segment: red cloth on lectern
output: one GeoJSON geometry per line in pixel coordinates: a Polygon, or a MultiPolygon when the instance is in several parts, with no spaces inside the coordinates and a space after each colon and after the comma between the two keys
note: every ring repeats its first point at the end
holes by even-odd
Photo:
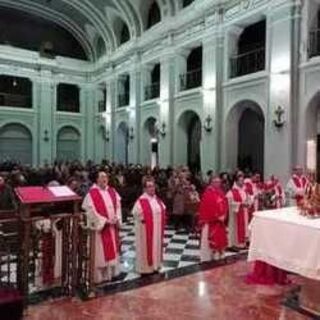
{"type": "Polygon", "coordinates": [[[43,255],[42,264],[42,274],[43,284],[46,285],[50,285],[53,283],[54,279],[54,263],[55,245],[54,238],[51,231],[43,234],[42,240],[41,251],[43,255]]]}
{"type": "MultiPolygon", "coordinates": [[[[103,247],[105,259],[107,261],[112,261],[118,256],[119,252],[119,243],[118,234],[119,233],[115,232],[116,246],[112,240],[111,230],[114,226],[106,224],[101,232],[101,236],[103,247]]],[[[90,191],[90,195],[95,208],[96,212],[102,216],[108,219],[109,217],[108,211],[103,198],[98,188],[91,188],[90,191]]],[[[112,200],[113,205],[116,212],[117,207],[116,194],[113,188],[108,188],[107,192],[108,192],[112,200]]]]}
{"type": "Polygon", "coordinates": [[[199,210],[199,222],[200,226],[207,224],[209,225],[208,239],[210,247],[214,250],[222,250],[226,248],[228,243],[226,230],[225,223],[228,213],[228,202],[226,197],[222,190],[209,186],[205,191],[201,199],[199,210]]]}

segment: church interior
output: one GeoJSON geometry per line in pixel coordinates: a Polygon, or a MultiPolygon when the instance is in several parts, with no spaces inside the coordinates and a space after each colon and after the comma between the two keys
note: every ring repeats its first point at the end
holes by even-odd
{"type": "Polygon", "coordinates": [[[320,108],[320,0],[0,0],[0,320],[122,319],[161,320],[167,319],[268,320],[320,320],[320,108]]]}

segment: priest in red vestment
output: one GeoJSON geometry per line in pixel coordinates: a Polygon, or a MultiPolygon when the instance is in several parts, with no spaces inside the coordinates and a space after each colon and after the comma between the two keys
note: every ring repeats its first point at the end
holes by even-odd
{"type": "Polygon", "coordinates": [[[228,213],[228,201],[221,187],[221,179],[217,176],[213,176],[201,199],[199,209],[199,224],[201,228],[201,245],[200,256],[202,262],[214,259],[221,259],[224,255],[224,251],[228,244],[226,228],[226,221],[228,213]]]}
{"type": "Polygon", "coordinates": [[[82,206],[86,213],[89,227],[94,230],[95,242],[94,281],[98,283],[105,281],[109,281],[120,274],[120,254],[119,231],[122,221],[121,204],[120,197],[116,190],[109,186],[109,176],[103,170],[96,173],[96,182],[90,189],[83,202],[82,206]]]}
{"type": "Polygon", "coordinates": [[[253,203],[253,199],[248,193],[245,186],[244,181],[244,176],[242,172],[238,172],[236,176],[234,184],[231,190],[227,193],[227,197],[229,205],[228,233],[229,239],[229,247],[240,249],[246,247],[246,243],[248,239],[249,210],[253,203]]]}
{"type": "Polygon", "coordinates": [[[303,199],[305,195],[306,187],[308,183],[308,181],[307,177],[303,174],[303,170],[302,167],[298,166],[293,169],[293,171],[292,175],[286,187],[286,192],[288,195],[289,206],[297,206],[303,199]]]}
{"type": "Polygon", "coordinates": [[[148,274],[160,271],[163,258],[163,250],[164,230],[166,222],[166,208],[164,204],[156,194],[156,189],[153,177],[143,178],[144,193],[139,197],[134,206],[132,211],[135,223],[135,234],[136,256],[136,272],[140,274],[148,274]]]}
{"type": "MultiPolygon", "coordinates": [[[[251,284],[270,285],[276,285],[274,284],[283,285],[288,284],[287,272],[273,266],[262,261],[255,261],[252,272],[247,275],[246,279],[247,283],[251,284]]],[[[278,178],[274,176],[270,176],[272,177],[266,182],[265,187],[266,192],[270,193],[270,203],[274,206],[267,209],[278,209],[284,206],[285,202],[285,194],[280,182],[278,178]]]]}

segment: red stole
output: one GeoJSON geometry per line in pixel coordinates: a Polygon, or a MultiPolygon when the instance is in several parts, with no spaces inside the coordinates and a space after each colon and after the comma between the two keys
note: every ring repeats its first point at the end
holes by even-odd
{"type": "MultiPolygon", "coordinates": [[[[146,237],[147,257],[148,265],[151,266],[153,265],[153,232],[154,234],[153,225],[153,214],[151,206],[149,200],[145,198],[140,198],[139,201],[140,205],[142,209],[142,212],[145,223],[146,237]]],[[[161,226],[162,240],[164,235],[165,219],[165,210],[163,205],[161,201],[157,198],[158,203],[161,208],[161,226]]],[[[161,243],[161,257],[163,253],[163,246],[161,243]]]]}
{"type": "Polygon", "coordinates": [[[238,189],[234,188],[232,188],[231,191],[233,196],[233,200],[236,202],[240,203],[239,211],[238,211],[236,215],[237,215],[236,219],[237,225],[237,239],[239,244],[245,243],[246,238],[245,221],[245,209],[241,195],[238,189]]]}
{"type": "MultiPolygon", "coordinates": [[[[114,226],[106,224],[101,233],[101,237],[104,251],[105,261],[111,261],[115,259],[119,253],[119,241],[117,231],[115,230],[116,245],[113,243],[111,230],[114,226]]],[[[98,188],[91,188],[89,192],[95,208],[96,212],[100,215],[108,219],[109,215],[103,198],[98,188]]],[[[113,204],[116,213],[117,205],[116,193],[114,189],[109,187],[107,191],[109,194],[113,204]]]]}

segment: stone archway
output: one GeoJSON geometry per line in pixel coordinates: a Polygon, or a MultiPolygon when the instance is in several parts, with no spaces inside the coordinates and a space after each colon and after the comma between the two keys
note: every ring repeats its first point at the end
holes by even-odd
{"type": "Polygon", "coordinates": [[[263,112],[260,106],[256,102],[249,100],[245,100],[237,103],[232,107],[227,117],[226,124],[226,147],[227,155],[226,159],[227,163],[227,168],[233,170],[237,168],[248,171],[258,171],[262,173],[264,172],[264,150],[265,120],[263,112]]]}
{"type": "Polygon", "coordinates": [[[29,129],[23,125],[14,123],[4,125],[0,130],[0,161],[10,161],[19,162],[25,164],[32,165],[32,152],[33,148],[32,139],[32,135],[29,129]]]}
{"type": "Polygon", "coordinates": [[[71,126],[64,126],[58,131],[57,138],[57,160],[69,161],[80,160],[81,158],[81,136],[79,131],[75,128],[71,126]]]}
{"type": "Polygon", "coordinates": [[[128,164],[128,156],[129,136],[129,128],[127,123],[123,121],[119,125],[116,131],[115,143],[115,147],[116,161],[119,163],[126,165],[128,164]]]}
{"type": "Polygon", "coordinates": [[[182,164],[187,165],[193,170],[197,171],[201,170],[201,122],[200,118],[196,112],[189,110],[183,113],[178,120],[176,141],[178,148],[176,148],[176,159],[177,164],[182,164]]]}

